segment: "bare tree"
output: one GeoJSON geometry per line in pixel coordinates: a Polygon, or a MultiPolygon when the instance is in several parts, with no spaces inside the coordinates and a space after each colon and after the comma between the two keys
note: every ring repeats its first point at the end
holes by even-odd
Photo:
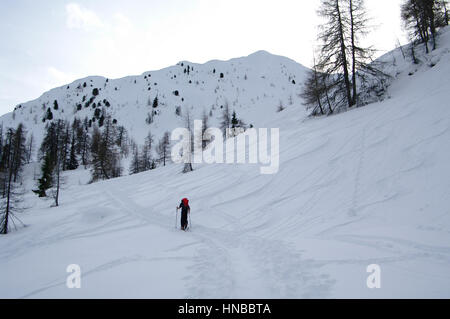
{"type": "Polygon", "coordinates": [[[170,140],[170,136],[169,132],[165,132],[163,136],[159,142],[157,150],[159,156],[159,160],[163,162],[163,166],[167,165],[166,164],[167,159],[169,155],[170,140]]]}
{"type": "Polygon", "coordinates": [[[90,160],[90,143],[91,141],[89,133],[89,123],[86,117],[83,122],[78,125],[77,124],[76,131],[76,150],[77,154],[81,156],[81,163],[86,169],[89,164],[90,160]]]}
{"type": "Polygon", "coordinates": [[[449,24],[449,17],[447,9],[448,5],[448,1],[446,0],[441,0],[442,6],[444,10],[444,14],[443,18],[444,18],[443,22],[447,27],[449,24]]]}
{"type": "Polygon", "coordinates": [[[128,140],[128,133],[124,126],[118,126],[116,129],[116,134],[117,136],[116,141],[116,145],[119,146],[121,154],[126,157],[128,156],[128,152],[129,152],[127,140],[128,140]]]}
{"type": "Polygon", "coordinates": [[[56,155],[54,171],[55,176],[56,188],[53,193],[54,202],[54,206],[59,207],[59,198],[62,181],[61,176],[61,171],[65,169],[68,149],[68,140],[69,132],[68,128],[69,126],[67,122],[62,120],[58,120],[56,126],[57,124],[56,131],[56,155]]]}
{"type": "Polygon", "coordinates": [[[151,132],[150,130],[145,140],[144,146],[142,147],[142,151],[140,157],[140,167],[141,165],[143,171],[148,171],[146,170],[154,169],[156,165],[155,164],[152,153],[153,149],[154,137],[151,132]]]}
{"type": "Polygon", "coordinates": [[[34,140],[34,136],[32,132],[27,140],[27,144],[26,149],[27,149],[26,158],[26,163],[28,163],[32,162],[33,158],[33,154],[35,150],[34,140]]]}
{"type": "MultiPolygon", "coordinates": [[[[17,186],[15,180],[17,181],[20,177],[20,170],[16,169],[21,166],[24,160],[22,155],[24,146],[23,143],[23,132],[17,130],[9,129],[8,128],[5,145],[3,149],[2,163],[0,172],[0,176],[3,181],[2,185],[4,186],[3,197],[1,200],[0,213],[0,234],[7,234],[10,229],[10,223],[12,223],[16,229],[16,221],[22,223],[15,214],[21,210],[18,205],[22,200],[17,196],[21,195],[16,191],[17,186]]],[[[20,123],[18,129],[22,126],[20,123]]]]}
{"type": "Polygon", "coordinates": [[[406,58],[406,56],[402,46],[399,39],[397,37],[396,42],[396,49],[398,49],[401,51],[404,61],[406,58]]]}
{"type": "Polygon", "coordinates": [[[116,142],[117,136],[116,130],[109,116],[105,119],[103,131],[100,133],[98,128],[94,127],[91,146],[92,160],[92,181],[96,181],[100,179],[109,179],[119,177],[122,172],[122,168],[120,164],[120,149],[116,142]]]}
{"type": "Polygon", "coordinates": [[[145,139],[145,146],[147,146],[149,150],[152,150],[153,148],[154,138],[153,134],[149,131],[146,138],[145,139]]]}
{"type": "Polygon", "coordinates": [[[141,169],[139,157],[139,150],[137,145],[135,144],[132,149],[132,159],[130,165],[130,174],[136,174],[141,172],[141,169]]]}
{"type": "Polygon", "coordinates": [[[144,144],[144,146],[142,148],[141,155],[140,153],[139,159],[141,170],[144,171],[150,170],[155,168],[155,163],[152,157],[151,150],[151,149],[148,144],[144,144]]]}
{"type": "Polygon", "coordinates": [[[205,109],[204,111],[203,109],[202,120],[202,124],[201,139],[202,150],[203,150],[207,147],[208,143],[208,141],[204,139],[203,138],[205,134],[209,127],[209,116],[205,109]]]}
{"type": "Polygon", "coordinates": [[[319,67],[316,63],[315,55],[313,55],[313,66],[311,70],[310,70],[306,79],[300,95],[304,102],[303,103],[307,109],[312,109],[310,115],[316,115],[333,114],[333,109],[329,96],[330,84],[330,76],[325,73],[319,72],[319,67]],[[327,105],[328,112],[325,107],[327,105]]]}
{"type": "Polygon", "coordinates": [[[319,63],[322,67],[324,72],[328,74],[339,74],[336,78],[337,86],[343,87],[344,99],[348,107],[352,107],[353,99],[351,93],[351,85],[349,72],[348,47],[347,39],[349,38],[349,22],[347,18],[344,14],[344,8],[341,7],[341,0],[322,0],[321,7],[318,12],[321,17],[325,18],[327,22],[320,26],[321,32],[318,39],[322,41],[321,53],[319,63]]]}
{"type": "Polygon", "coordinates": [[[187,173],[193,171],[192,162],[192,153],[194,150],[194,137],[193,126],[191,116],[189,110],[188,110],[185,115],[185,128],[189,131],[190,141],[190,146],[188,152],[187,156],[187,160],[184,164],[183,173],[187,173]]]}
{"type": "Polygon", "coordinates": [[[405,28],[409,31],[409,35],[412,41],[417,41],[424,44],[426,53],[429,53],[429,49],[428,44],[431,37],[432,43],[432,49],[435,50],[437,46],[437,28],[443,26],[448,25],[447,2],[446,0],[405,0],[401,6],[401,16],[405,28]]]}
{"type": "Polygon", "coordinates": [[[362,47],[358,40],[359,39],[365,36],[369,33],[367,25],[368,25],[368,20],[366,16],[366,11],[364,5],[364,0],[348,0],[348,6],[350,29],[350,44],[352,59],[352,105],[356,105],[357,101],[357,69],[360,72],[372,72],[376,73],[372,66],[366,62],[371,62],[374,52],[375,52],[372,47],[362,47]]]}
{"type": "Polygon", "coordinates": [[[331,94],[328,100],[332,100],[335,105],[333,109],[344,107],[352,107],[359,104],[358,82],[366,82],[373,81],[374,78],[381,78],[387,76],[374,65],[372,57],[375,51],[372,47],[363,47],[359,40],[365,36],[369,31],[367,26],[368,22],[364,5],[364,0],[321,0],[321,6],[318,12],[320,16],[326,19],[326,22],[320,26],[321,30],[318,37],[321,42],[321,47],[318,65],[319,71],[327,76],[323,78],[333,82],[327,83],[327,87],[331,94]]]}
{"type": "Polygon", "coordinates": [[[322,106],[322,96],[321,92],[322,92],[319,79],[320,75],[317,69],[316,63],[313,67],[308,73],[308,75],[304,83],[300,96],[303,100],[303,104],[305,105],[307,109],[312,108],[311,115],[325,115],[323,104],[322,106]]]}
{"type": "Polygon", "coordinates": [[[14,152],[15,157],[12,163],[13,167],[13,183],[17,182],[17,180],[25,162],[26,162],[26,154],[27,152],[25,142],[26,144],[26,134],[25,129],[22,123],[19,123],[16,130],[13,132],[14,152]]]}
{"type": "Polygon", "coordinates": [[[228,101],[226,101],[224,106],[221,119],[220,128],[222,131],[224,136],[226,136],[227,130],[227,129],[231,127],[231,115],[228,101]]]}

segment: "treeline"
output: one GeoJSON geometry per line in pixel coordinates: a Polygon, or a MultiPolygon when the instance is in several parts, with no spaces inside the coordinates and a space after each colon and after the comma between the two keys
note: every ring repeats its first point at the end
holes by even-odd
{"type": "Polygon", "coordinates": [[[22,184],[21,175],[24,165],[32,160],[33,144],[33,134],[27,140],[27,133],[23,124],[19,124],[16,129],[8,128],[4,134],[3,125],[0,126],[0,190],[1,194],[0,207],[0,234],[7,234],[11,226],[16,227],[16,223],[22,223],[16,214],[22,210],[20,205],[21,199],[20,185],[22,184]]]}
{"type": "MultiPolygon", "coordinates": [[[[150,131],[147,137],[146,137],[144,145],[140,148],[134,141],[132,144],[132,158],[129,171],[130,171],[130,174],[135,174],[156,168],[156,160],[153,156],[154,138],[150,131]]],[[[157,146],[158,154],[161,154],[161,158],[163,161],[163,165],[165,165],[167,156],[169,153],[168,149],[170,144],[169,134],[166,132],[161,140],[157,146]]]]}
{"type": "MultiPolygon", "coordinates": [[[[389,76],[382,72],[381,64],[374,62],[373,56],[376,51],[375,47],[362,45],[361,40],[367,37],[370,31],[369,22],[363,0],[321,0],[321,4],[317,14],[326,22],[319,27],[320,31],[317,38],[319,44],[314,56],[313,66],[305,82],[301,95],[307,108],[312,116],[329,114],[370,103],[372,98],[381,98],[386,90],[389,76]]],[[[426,52],[429,52],[428,43],[432,41],[432,50],[437,47],[438,28],[448,24],[447,0],[405,0],[401,8],[401,18],[413,41],[412,50],[413,62],[418,63],[413,50],[418,43],[424,43],[426,52]]]]}
{"type": "Polygon", "coordinates": [[[108,179],[120,176],[122,172],[120,162],[122,155],[127,155],[127,134],[125,128],[114,124],[109,116],[103,121],[101,130],[96,124],[89,123],[86,117],[83,122],[76,117],[72,123],[61,119],[52,121],[46,125],[44,138],[40,147],[38,157],[42,164],[40,177],[38,180],[38,187],[34,192],[41,197],[53,196],[55,200],[55,206],[59,206],[59,194],[62,180],[60,175],[64,171],[76,170],[80,165],[91,168],[91,183],[101,179],[108,179]]]}
{"type": "Polygon", "coordinates": [[[106,115],[101,127],[89,122],[87,118],[82,121],[76,118],[72,123],[65,120],[54,120],[46,125],[44,138],[39,149],[38,158],[42,164],[40,176],[35,193],[42,197],[52,196],[55,200],[54,205],[59,206],[59,195],[62,183],[61,172],[77,169],[80,165],[91,170],[91,182],[119,177],[123,175],[124,169],[122,163],[131,153],[132,157],[129,172],[133,174],[154,169],[160,164],[165,166],[170,154],[170,138],[167,131],[155,147],[153,134],[149,133],[143,146],[139,146],[130,138],[126,129],[106,115]]]}
{"type": "Polygon", "coordinates": [[[438,28],[448,25],[449,20],[447,10],[448,4],[448,0],[406,0],[401,7],[401,18],[406,29],[409,33],[410,40],[412,41],[411,51],[415,64],[417,61],[414,50],[417,44],[424,44],[426,53],[430,52],[429,45],[431,40],[432,50],[435,50],[437,46],[438,28]]]}
{"type": "MultiPolygon", "coordinates": [[[[143,145],[139,146],[129,137],[126,129],[106,115],[101,128],[86,118],[82,121],[76,118],[71,122],[61,119],[49,121],[45,127],[45,133],[41,144],[37,152],[37,160],[41,163],[41,167],[36,187],[33,191],[40,197],[51,197],[54,201],[54,206],[58,206],[61,188],[64,183],[63,172],[74,170],[81,166],[91,171],[91,182],[119,177],[123,174],[122,160],[130,155],[130,149],[132,157],[129,172],[133,174],[154,169],[159,165],[166,165],[170,158],[170,135],[167,131],[156,144],[153,136],[150,132],[143,145]]],[[[22,210],[21,205],[23,192],[19,191],[22,183],[22,171],[25,164],[32,162],[35,151],[34,138],[31,133],[29,137],[22,123],[16,129],[8,128],[5,133],[0,124],[0,190],[1,194],[0,211],[0,234],[7,234],[11,227],[20,222],[16,214],[22,210]]]]}
{"type": "Polygon", "coordinates": [[[44,137],[38,153],[38,158],[42,164],[40,177],[38,180],[38,189],[33,191],[41,197],[47,197],[47,191],[52,189],[52,195],[55,199],[55,206],[59,206],[59,194],[61,182],[61,172],[76,169],[81,164],[86,166],[89,164],[90,146],[89,125],[87,119],[83,122],[75,118],[72,124],[65,120],[57,120],[47,123],[44,137]]]}

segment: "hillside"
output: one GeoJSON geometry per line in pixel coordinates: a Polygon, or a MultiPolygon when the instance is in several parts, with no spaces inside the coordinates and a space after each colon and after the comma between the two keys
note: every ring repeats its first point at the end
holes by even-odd
{"type": "Polygon", "coordinates": [[[16,106],[14,112],[5,115],[0,118],[5,127],[16,127],[21,121],[28,130],[34,132],[37,143],[41,141],[45,126],[49,121],[45,121],[47,110],[51,110],[54,119],[65,119],[72,121],[76,117],[81,120],[87,118],[97,124],[101,115],[109,115],[128,130],[130,136],[141,145],[150,130],[158,139],[165,132],[184,125],[183,116],[189,110],[192,117],[199,119],[204,111],[210,116],[210,124],[217,126],[222,115],[221,108],[228,102],[231,110],[235,110],[240,118],[248,124],[258,126],[267,119],[267,114],[275,114],[280,102],[285,106],[300,106],[301,102],[297,96],[301,89],[301,83],[308,69],[288,58],[273,55],[264,51],[259,51],[249,56],[225,61],[211,61],[202,65],[184,61],[180,62],[176,65],[158,71],[146,72],[138,76],[131,76],[119,79],[108,79],[97,76],[88,77],[49,91],[37,99],[16,106]],[[149,113],[154,114],[153,123],[149,124],[146,121],[149,113]],[[158,97],[158,107],[153,107],[154,97],[158,97]],[[180,115],[176,114],[176,108],[180,107],[180,115]],[[55,99],[58,105],[56,111],[54,103],[55,99]],[[94,116],[97,108],[98,116],[94,116]]]}
{"type": "MultiPolygon", "coordinates": [[[[156,82],[165,105],[155,126],[163,129],[177,123],[173,108],[182,95],[188,107],[204,104],[207,108],[227,97],[234,104],[231,92],[241,92],[236,106],[245,119],[251,119],[260,127],[280,127],[280,168],[276,175],[260,175],[258,165],[196,164],[192,173],[180,174],[181,166],[173,164],[148,172],[87,185],[88,172],[81,169],[67,173],[67,182],[61,194],[61,207],[49,208],[51,201],[40,200],[29,191],[25,196],[25,203],[29,208],[21,217],[27,226],[0,238],[0,297],[9,298],[318,298],[450,298],[450,170],[448,165],[450,157],[450,31],[441,35],[439,48],[428,55],[421,54],[421,65],[413,65],[396,50],[385,55],[386,69],[394,78],[384,101],[326,118],[306,118],[299,101],[282,112],[275,113],[276,104],[298,91],[305,69],[293,62],[261,52],[249,57],[225,62],[210,62],[204,66],[193,65],[200,81],[208,76],[211,80],[195,89],[188,90],[181,65],[152,73],[149,81],[142,76],[110,81],[104,88],[105,78],[90,78],[94,86],[103,86],[98,99],[109,97],[113,114],[132,130],[133,119],[141,124],[149,94],[146,88],[149,82],[156,82]],[[184,196],[190,199],[192,224],[189,233],[175,229],[175,207],[184,196]],[[66,289],[66,267],[71,264],[79,264],[82,271],[82,289],[66,289]],[[381,289],[367,289],[367,265],[378,264],[381,268],[381,289]],[[240,60],[242,64],[239,72],[232,71],[240,60]],[[224,80],[217,79],[217,72],[224,72],[224,80]],[[179,98],[170,92],[180,89],[179,98]],[[286,65],[286,71],[279,63],[280,58],[286,65]],[[268,63],[266,59],[276,59],[276,63],[268,63]],[[130,92],[125,98],[120,92],[130,92]]],[[[55,89],[34,102],[24,103],[16,113],[16,119],[32,119],[29,109],[41,116],[40,103],[60,97],[61,109],[73,110],[77,81],[68,88],[55,89]],[[67,100],[62,99],[67,89],[67,100]]],[[[26,171],[30,185],[34,169],[32,164],[26,171]]],[[[157,89],[151,85],[150,96],[157,89]]],[[[92,112],[83,108],[82,115],[92,112]]],[[[44,124],[37,120],[37,129],[44,124]]]]}

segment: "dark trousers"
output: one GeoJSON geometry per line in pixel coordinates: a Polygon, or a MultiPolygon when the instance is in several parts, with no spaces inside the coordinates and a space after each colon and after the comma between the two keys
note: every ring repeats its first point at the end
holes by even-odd
{"type": "Polygon", "coordinates": [[[187,211],[182,211],[181,216],[181,226],[184,230],[187,227],[188,223],[188,215],[187,211]]]}

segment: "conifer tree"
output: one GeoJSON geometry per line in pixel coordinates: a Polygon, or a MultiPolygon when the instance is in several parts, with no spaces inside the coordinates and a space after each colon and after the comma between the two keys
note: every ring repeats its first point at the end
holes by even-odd
{"type": "Polygon", "coordinates": [[[41,197],[45,197],[47,196],[46,191],[52,187],[53,185],[53,165],[50,153],[46,153],[44,157],[42,166],[41,170],[42,174],[40,178],[38,180],[38,190],[33,191],[36,193],[41,197]]]}
{"type": "Polygon", "coordinates": [[[19,204],[21,201],[20,194],[17,190],[17,183],[20,178],[20,169],[24,162],[24,158],[23,154],[24,148],[23,125],[19,124],[18,128],[15,130],[11,128],[7,130],[5,145],[2,150],[2,160],[0,168],[0,175],[3,196],[0,200],[0,234],[6,234],[9,232],[11,224],[16,228],[16,221],[22,223],[15,214],[21,211],[19,204]]]}
{"type": "MultiPolygon", "coordinates": [[[[35,144],[34,146],[35,141],[34,140],[34,136],[32,132],[27,140],[26,149],[26,163],[30,163],[33,159],[33,154],[35,150],[35,144]]],[[[1,136],[0,138],[1,140],[1,136]]]]}
{"type": "Polygon", "coordinates": [[[72,132],[70,147],[69,157],[67,165],[67,169],[70,170],[74,170],[78,168],[78,162],[76,154],[76,143],[75,132],[73,129],[72,132]]]}
{"type": "Polygon", "coordinates": [[[222,131],[224,136],[226,136],[227,132],[227,129],[230,128],[231,124],[231,116],[228,102],[225,102],[224,108],[223,109],[222,116],[221,120],[220,127],[222,131]]]}
{"type": "Polygon", "coordinates": [[[165,166],[169,155],[170,137],[169,132],[165,132],[163,136],[159,142],[157,150],[158,152],[159,157],[159,161],[161,161],[163,162],[163,166],[165,166]]]}
{"type": "Polygon", "coordinates": [[[437,38],[438,34],[437,29],[443,26],[448,25],[447,0],[405,0],[401,7],[401,15],[405,28],[409,31],[409,35],[412,41],[424,44],[426,53],[429,53],[429,48],[428,43],[432,40],[432,50],[435,50],[437,46],[437,38]]]}
{"type": "Polygon", "coordinates": [[[234,128],[238,127],[239,124],[239,120],[237,119],[237,115],[235,111],[233,111],[232,116],[231,123],[231,127],[234,128]]]}
{"type": "Polygon", "coordinates": [[[120,163],[120,150],[116,143],[117,132],[109,115],[107,116],[104,123],[104,127],[101,133],[98,128],[94,128],[91,147],[92,161],[92,181],[94,182],[98,180],[115,178],[121,176],[122,170],[120,163]]]}
{"type": "Polygon", "coordinates": [[[14,154],[15,157],[12,162],[13,168],[12,166],[13,172],[13,183],[17,182],[20,173],[26,160],[26,154],[27,152],[25,142],[26,144],[26,133],[23,124],[20,122],[17,128],[13,133],[14,150],[14,154]]]}
{"type": "Polygon", "coordinates": [[[156,96],[153,101],[152,107],[155,108],[157,108],[159,104],[159,101],[157,96],[156,96]]]}
{"type": "Polygon", "coordinates": [[[184,164],[183,173],[187,173],[193,171],[192,162],[192,154],[194,150],[194,135],[192,122],[190,113],[191,112],[187,111],[185,117],[185,128],[189,131],[190,139],[190,146],[188,151],[188,154],[184,154],[182,155],[187,155],[187,159],[185,163],[184,164]]]}
{"type": "Polygon", "coordinates": [[[130,174],[136,174],[141,172],[141,168],[140,163],[138,146],[136,144],[133,148],[132,153],[132,159],[130,165],[130,174]]]}
{"type": "MultiPolygon", "coordinates": [[[[325,23],[321,25],[321,31],[318,38],[321,42],[321,47],[318,65],[318,71],[326,75],[324,79],[331,80],[331,84],[326,86],[332,89],[332,101],[334,105],[333,109],[344,107],[350,108],[364,103],[364,101],[359,102],[360,95],[358,91],[358,87],[364,87],[365,90],[377,90],[379,86],[384,87],[384,78],[388,76],[382,72],[373,62],[373,55],[375,51],[372,47],[363,47],[360,43],[360,39],[367,35],[369,31],[364,4],[364,0],[321,0],[321,6],[318,12],[320,16],[326,19],[325,23]],[[362,84],[358,86],[358,81],[362,84]]],[[[367,94],[371,92],[363,92],[367,94]]]]}

